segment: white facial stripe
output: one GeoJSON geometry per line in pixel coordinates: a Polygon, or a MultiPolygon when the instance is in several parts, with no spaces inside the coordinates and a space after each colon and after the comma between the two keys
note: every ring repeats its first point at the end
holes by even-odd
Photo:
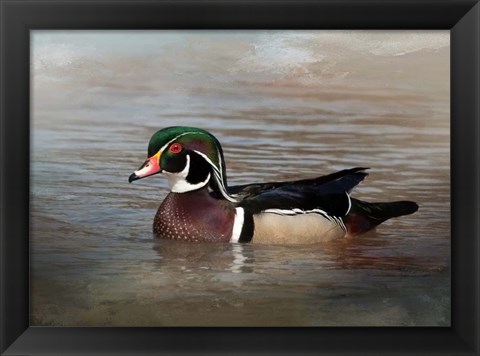
{"type": "Polygon", "coordinates": [[[171,174],[167,175],[168,181],[169,179],[170,190],[175,193],[183,193],[191,191],[196,190],[203,187],[207,184],[210,179],[210,173],[209,173],[205,181],[196,184],[192,184],[188,183],[185,179],[181,178],[171,177],[176,175],[175,174],[171,174]]]}
{"type": "Polygon", "coordinates": [[[235,218],[233,227],[232,231],[232,235],[230,241],[232,243],[237,243],[240,237],[243,228],[244,222],[244,209],[240,207],[237,207],[236,210],[235,218]]]}
{"type": "Polygon", "coordinates": [[[169,145],[180,137],[190,134],[201,134],[209,136],[207,134],[200,132],[193,132],[189,131],[191,132],[185,132],[178,135],[174,138],[166,143],[166,144],[158,151],[162,153],[169,145]]]}
{"type": "Polygon", "coordinates": [[[208,156],[201,152],[196,150],[193,151],[195,152],[204,158],[212,167],[216,172],[216,173],[220,174],[220,172],[214,163],[210,160],[208,156]]]}
{"type": "Polygon", "coordinates": [[[204,158],[212,167],[214,172],[214,176],[217,182],[220,189],[220,191],[224,198],[232,202],[237,202],[237,200],[233,198],[227,193],[226,188],[223,183],[221,172],[209,158],[209,157],[204,154],[201,152],[194,150],[194,152],[195,152],[204,158]]]}
{"type": "Polygon", "coordinates": [[[171,191],[177,193],[182,193],[195,190],[200,188],[204,186],[209,182],[210,178],[210,172],[205,181],[195,184],[191,184],[187,182],[186,178],[188,175],[190,167],[190,157],[187,153],[186,158],[186,164],[184,168],[181,172],[175,173],[168,172],[164,171],[164,172],[168,179],[169,185],[171,191]]]}
{"type": "Polygon", "coordinates": [[[219,165],[219,172],[221,176],[223,171],[222,164],[222,160],[219,149],[217,149],[217,154],[219,165]]]}

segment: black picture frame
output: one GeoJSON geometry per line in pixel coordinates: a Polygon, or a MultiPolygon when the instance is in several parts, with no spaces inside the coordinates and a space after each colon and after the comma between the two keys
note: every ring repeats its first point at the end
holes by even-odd
{"type": "Polygon", "coordinates": [[[479,303],[479,242],[480,128],[479,124],[480,72],[480,4],[476,1],[405,0],[269,1],[162,1],[108,0],[97,1],[43,0],[32,1],[16,0],[1,0],[0,5],[1,43],[0,200],[1,258],[0,351],[2,355],[135,354],[296,354],[426,354],[479,355],[480,312],[479,303]],[[36,29],[434,29],[451,30],[451,162],[452,256],[452,327],[420,328],[186,328],[113,328],[29,327],[29,186],[30,42],[29,32],[36,29]]]}

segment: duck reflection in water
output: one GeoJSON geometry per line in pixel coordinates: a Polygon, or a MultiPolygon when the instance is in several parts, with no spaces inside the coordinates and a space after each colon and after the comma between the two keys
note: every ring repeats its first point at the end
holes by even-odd
{"type": "Polygon", "coordinates": [[[215,272],[227,271],[235,273],[249,273],[254,272],[255,252],[251,245],[215,243],[207,244],[170,240],[159,240],[155,239],[153,245],[153,249],[158,255],[157,265],[161,266],[166,266],[187,272],[190,271],[217,271],[215,272]]]}

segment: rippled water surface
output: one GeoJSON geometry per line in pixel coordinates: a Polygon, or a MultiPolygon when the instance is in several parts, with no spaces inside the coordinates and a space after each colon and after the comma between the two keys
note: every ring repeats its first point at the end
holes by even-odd
{"type": "Polygon", "coordinates": [[[450,265],[449,56],[448,33],[298,32],[137,32],[36,32],[32,44],[31,278],[31,321],[32,325],[165,326],[179,325],[298,326],[450,326],[450,265]],[[355,166],[371,167],[370,174],[352,195],[367,201],[414,200],[421,206],[416,214],[384,222],[377,230],[360,237],[316,245],[282,246],[213,243],[203,244],[154,240],[151,231],[155,211],[167,192],[167,181],[158,175],[128,185],[127,178],[144,161],[149,138],[157,129],[173,125],[197,126],[211,131],[223,145],[230,185],[312,177],[355,166]]]}

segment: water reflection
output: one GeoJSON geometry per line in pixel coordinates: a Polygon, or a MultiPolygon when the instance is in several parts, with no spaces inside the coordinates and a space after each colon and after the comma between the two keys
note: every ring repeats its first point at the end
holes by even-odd
{"type": "Polygon", "coordinates": [[[183,271],[207,270],[222,271],[229,271],[233,273],[249,273],[254,272],[255,258],[255,252],[251,245],[236,244],[214,243],[209,244],[164,240],[158,240],[153,242],[153,249],[158,255],[157,265],[159,269],[166,266],[170,268],[175,267],[183,271]]]}

